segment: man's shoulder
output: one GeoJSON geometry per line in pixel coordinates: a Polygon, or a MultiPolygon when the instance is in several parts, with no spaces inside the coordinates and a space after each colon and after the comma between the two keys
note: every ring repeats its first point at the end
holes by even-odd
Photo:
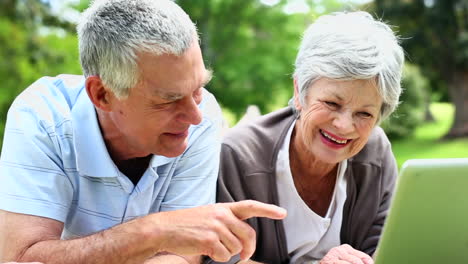
{"type": "Polygon", "coordinates": [[[47,103],[50,107],[57,103],[62,103],[67,104],[69,108],[72,108],[77,99],[78,95],[84,90],[84,76],[63,74],[55,77],[43,77],[34,82],[28,87],[15,99],[14,104],[15,106],[32,107],[44,107],[43,103],[47,103]]]}
{"type": "Polygon", "coordinates": [[[77,75],[67,75],[63,74],[55,77],[43,77],[34,82],[21,93],[14,101],[9,111],[26,112],[35,116],[40,120],[46,122],[61,122],[60,118],[69,118],[71,110],[75,104],[80,93],[84,91],[84,77],[77,75]]]}
{"type": "Polygon", "coordinates": [[[203,118],[207,118],[210,120],[215,120],[222,119],[222,112],[220,107],[214,95],[205,89],[203,89],[203,99],[199,106],[203,114],[203,118]]]}

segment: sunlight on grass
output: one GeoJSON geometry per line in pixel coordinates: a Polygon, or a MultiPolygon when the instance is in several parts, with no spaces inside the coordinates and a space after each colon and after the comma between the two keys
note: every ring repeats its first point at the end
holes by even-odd
{"type": "Polygon", "coordinates": [[[431,111],[435,117],[436,121],[432,123],[426,123],[417,128],[413,136],[403,140],[392,140],[392,147],[398,163],[399,167],[408,159],[433,158],[464,158],[468,157],[468,138],[446,141],[439,140],[449,129],[452,121],[454,108],[451,104],[445,103],[435,103],[431,105],[431,111]]]}

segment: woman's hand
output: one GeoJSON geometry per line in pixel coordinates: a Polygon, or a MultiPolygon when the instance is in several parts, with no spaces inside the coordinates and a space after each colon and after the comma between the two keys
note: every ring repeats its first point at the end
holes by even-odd
{"type": "Polygon", "coordinates": [[[319,264],[373,264],[374,262],[372,258],[368,255],[363,252],[357,250],[346,244],[344,244],[339,246],[332,248],[324,257],[319,264]]]}

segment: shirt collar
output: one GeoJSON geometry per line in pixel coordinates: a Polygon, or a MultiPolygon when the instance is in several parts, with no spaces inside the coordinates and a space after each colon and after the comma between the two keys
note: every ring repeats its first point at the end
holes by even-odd
{"type": "MultiPolygon", "coordinates": [[[[84,83],[83,88],[79,95],[76,103],[72,110],[72,114],[74,137],[74,141],[77,169],[80,174],[93,177],[119,177],[120,172],[111,158],[107,149],[101,133],[95,108],[88,96],[84,88],[84,83]]],[[[154,155],[150,162],[151,167],[155,168],[172,162],[175,158],[171,158],[158,155],[154,155]]]]}
{"type": "Polygon", "coordinates": [[[153,157],[150,162],[151,166],[151,167],[156,168],[163,165],[167,164],[175,160],[177,157],[176,158],[172,158],[158,155],[153,155],[153,157]]]}
{"type": "Polygon", "coordinates": [[[97,177],[117,177],[121,174],[112,160],[108,152],[101,133],[95,109],[84,88],[84,82],[83,87],[78,97],[77,101],[72,110],[72,118],[74,138],[74,143],[76,159],[76,164],[78,172],[82,175],[97,177]]]}

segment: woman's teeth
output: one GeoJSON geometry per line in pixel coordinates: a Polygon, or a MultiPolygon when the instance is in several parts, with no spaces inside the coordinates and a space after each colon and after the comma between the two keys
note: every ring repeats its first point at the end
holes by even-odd
{"type": "Polygon", "coordinates": [[[332,141],[337,143],[340,144],[345,144],[349,141],[347,140],[339,140],[332,137],[332,136],[321,130],[320,129],[321,134],[332,141]]]}

